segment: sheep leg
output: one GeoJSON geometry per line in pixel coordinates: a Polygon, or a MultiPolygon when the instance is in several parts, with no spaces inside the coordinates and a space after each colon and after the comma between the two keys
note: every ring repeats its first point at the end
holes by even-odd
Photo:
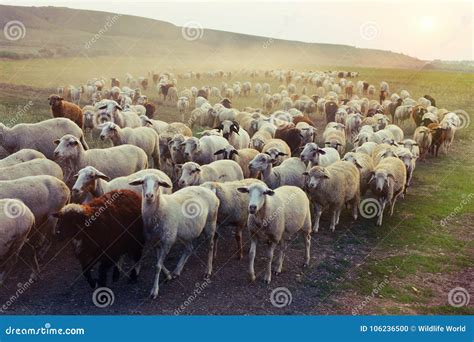
{"type": "Polygon", "coordinates": [[[236,228],[235,235],[236,243],[237,241],[238,254],[237,258],[240,260],[243,259],[243,248],[242,237],[242,233],[243,227],[241,226],[237,226],[236,228]]]}
{"type": "Polygon", "coordinates": [[[95,288],[97,284],[97,281],[92,277],[91,273],[93,265],[92,261],[82,266],[83,275],[86,279],[91,288],[95,288]]]}
{"type": "Polygon", "coordinates": [[[278,265],[276,271],[275,269],[275,274],[279,274],[282,272],[282,268],[286,250],[288,246],[287,242],[283,237],[282,240],[280,243],[280,251],[278,261],[278,265]]]}
{"type": "Polygon", "coordinates": [[[267,251],[267,257],[268,259],[267,264],[267,268],[266,273],[264,277],[264,281],[266,284],[270,284],[271,280],[271,273],[273,258],[275,249],[277,244],[273,241],[269,244],[267,251]]]}
{"type": "Polygon", "coordinates": [[[209,245],[208,258],[207,265],[204,277],[206,279],[210,277],[212,273],[213,267],[213,260],[216,249],[217,241],[217,237],[218,237],[217,233],[215,233],[210,235],[209,238],[209,245]]]}
{"type": "Polygon", "coordinates": [[[333,233],[335,230],[335,225],[337,224],[338,216],[338,209],[336,208],[330,208],[332,209],[332,213],[330,227],[330,229],[333,233]]]}
{"type": "Polygon", "coordinates": [[[360,200],[357,196],[356,198],[354,198],[351,205],[352,205],[352,215],[354,220],[357,220],[358,216],[358,209],[360,200]]]}
{"type": "Polygon", "coordinates": [[[390,216],[393,216],[394,207],[396,202],[398,198],[402,193],[403,192],[399,192],[395,194],[390,204],[390,216]]]}
{"type": "Polygon", "coordinates": [[[107,276],[108,270],[109,270],[111,265],[110,262],[101,262],[100,266],[99,267],[99,272],[98,285],[99,287],[103,287],[106,286],[107,280],[107,276]]]}
{"type": "Polygon", "coordinates": [[[161,248],[156,248],[157,260],[156,267],[156,271],[155,275],[154,284],[150,294],[150,296],[154,299],[156,298],[159,292],[159,280],[161,271],[164,266],[163,267],[164,260],[169,251],[171,247],[171,245],[166,244],[161,246],[161,248]]]}
{"type": "MultiPolygon", "coordinates": [[[[138,278],[139,273],[141,268],[141,264],[142,252],[141,250],[137,251],[136,251],[132,257],[135,262],[135,264],[130,274],[130,277],[129,282],[132,283],[136,283],[138,278]]],[[[167,269],[164,266],[163,265],[163,270],[167,269]]],[[[165,274],[166,276],[166,272],[164,272],[165,274]]]]}
{"type": "Polygon", "coordinates": [[[256,253],[257,241],[257,237],[252,235],[251,238],[251,244],[249,254],[249,278],[251,282],[255,281],[256,276],[255,278],[254,262],[256,253]]]}
{"type": "Polygon", "coordinates": [[[193,246],[192,242],[187,241],[185,245],[185,248],[181,257],[174,271],[173,272],[173,278],[175,278],[179,277],[185,264],[192,253],[193,251],[193,246]]]}
{"type": "Polygon", "coordinates": [[[304,232],[305,252],[305,261],[303,265],[304,268],[308,267],[310,263],[310,258],[311,240],[311,233],[309,230],[308,232],[304,232]]]}
{"type": "Polygon", "coordinates": [[[313,227],[313,232],[318,232],[320,219],[322,212],[322,206],[316,203],[314,205],[314,219],[315,221],[313,227]]]}
{"type": "Polygon", "coordinates": [[[377,226],[381,226],[382,225],[383,215],[384,210],[386,205],[386,200],[384,199],[382,199],[378,202],[380,202],[380,210],[378,214],[377,225],[377,226]]]}

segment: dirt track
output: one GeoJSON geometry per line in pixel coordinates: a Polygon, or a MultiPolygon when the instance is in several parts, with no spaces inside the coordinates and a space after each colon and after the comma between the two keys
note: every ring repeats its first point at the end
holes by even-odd
{"type": "MultiPolygon", "coordinates": [[[[97,308],[92,301],[92,291],[81,275],[79,265],[73,254],[71,245],[56,245],[46,257],[40,279],[36,281],[8,307],[7,314],[176,314],[259,314],[350,314],[350,308],[335,306],[331,299],[337,294],[336,289],[346,278],[350,278],[375,241],[371,241],[370,232],[363,227],[363,221],[359,221],[357,225],[348,221],[350,213],[344,213],[341,224],[334,234],[328,231],[328,222],[324,221],[320,232],[313,236],[312,253],[312,265],[307,269],[302,269],[303,257],[303,243],[300,235],[294,240],[285,261],[283,274],[274,277],[270,285],[264,284],[262,280],[265,263],[265,246],[261,243],[257,248],[256,270],[258,279],[254,284],[247,281],[247,255],[240,262],[235,258],[236,247],[232,232],[225,232],[219,241],[218,254],[215,263],[215,271],[209,283],[204,283],[203,276],[206,246],[201,239],[194,254],[189,260],[180,278],[172,281],[161,284],[159,297],[155,300],[147,299],[153,280],[154,257],[151,252],[146,255],[138,284],[129,284],[124,277],[114,284],[109,277],[109,285],[115,296],[113,305],[105,308],[97,308]],[[270,300],[271,291],[278,287],[287,287],[291,293],[291,303],[281,308],[274,307],[270,300]]],[[[0,297],[2,304],[18,290],[18,283],[24,284],[28,279],[29,271],[21,262],[16,266],[21,270],[12,273],[12,276],[0,290],[0,297]]],[[[171,270],[177,262],[180,254],[181,246],[174,247],[166,263],[171,270]]],[[[246,235],[243,241],[248,242],[246,235]]]]}

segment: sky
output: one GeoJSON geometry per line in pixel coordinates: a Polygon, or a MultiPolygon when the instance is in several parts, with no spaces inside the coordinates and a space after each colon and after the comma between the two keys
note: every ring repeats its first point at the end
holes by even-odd
{"type": "Polygon", "coordinates": [[[399,1],[309,1],[303,2],[291,1],[232,1],[228,0],[212,1],[178,1],[168,2],[148,0],[93,1],[89,0],[74,1],[56,0],[0,0],[0,4],[27,6],[55,6],[95,10],[133,15],[166,21],[181,27],[190,23],[206,28],[283,39],[319,43],[344,44],[364,48],[371,48],[394,51],[427,60],[437,59],[450,60],[474,60],[473,39],[473,1],[458,2],[454,1],[405,0],[399,1]]]}

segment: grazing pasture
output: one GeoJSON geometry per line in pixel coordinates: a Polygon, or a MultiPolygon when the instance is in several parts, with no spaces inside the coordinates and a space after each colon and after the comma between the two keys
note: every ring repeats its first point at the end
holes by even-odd
{"type": "MultiPolygon", "coordinates": [[[[14,270],[0,287],[0,309],[9,314],[325,314],[474,314],[473,304],[458,308],[448,305],[448,292],[455,287],[463,287],[474,294],[474,123],[457,130],[451,150],[447,154],[442,149],[438,158],[430,156],[424,161],[418,160],[412,183],[403,199],[397,201],[393,216],[385,213],[382,227],[375,226],[376,218],[359,217],[355,222],[344,207],[334,233],[329,230],[330,215],[323,212],[319,231],[311,234],[310,266],[302,268],[306,243],[299,237],[292,241],[287,251],[282,273],[273,277],[270,285],[262,282],[267,262],[265,243],[258,244],[255,265],[257,280],[249,284],[247,275],[250,241],[247,229],[243,234],[244,257],[239,261],[233,229],[221,229],[211,278],[202,279],[208,261],[208,239],[203,235],[196,239],[195,248],[180,277],[172,280],[161,278],[159,295],[155,301],[148,298],[155,271],[156,255],[152,248],[145,249],[138,284],[128,284],[125,277],[109,285],[115,297],[114,304],[102,309],[93,304],[91,289],[82,278],[80,266],[74,255],[71,243],[55,242],[41,261],[41,271],[36,280],[28,280],[31,272],[29,259],[22,253],[14,270]],[[272,291],[278,288],[286,288],[284,294],[292,298],[282,308],[275,305],[272,291]],[[16,291],[30,281],[31,285],[18,296],[16,291]]],[[[20,123],[35,123],[52,117],[47,97],[60,87],[85,84],[91,78],[104,77],[110,89],[110,78],[117,77],[125,86],[125,73],[146,77],[156,64],[152,58],[135,59],[98,57],[94,58],[42,59],[0,62],[0,122],[10,127],[20,123]]],[[[471,99],[474,74],[427,70],[333,67],[303,64],[283,66],[283,70],[356,70],[360,75],[352,81],[364,80],[378,89],[373,99],[378,100],[379,83],[386,80],[392,93],[400,93],[405,88],[415,100],[428,94],[435,98],[437,107],[453,111],[462,108],[473,122],[474,106],[471,99]]],[[[178,95],[184,88],[220,87],[223,81],[231,85],[236,81],[269,84],[273,95],[284,82],[260,73],[255,77],[250,77],[251,66],[232,71],[232,78],[177,78],[178,95]]],[[[157,107],[153,119],[169,122],[182,121],[182,115],[175,103],[166,103],[153,84],[141,92],[157,107]]],[[[261,94],[256,95],[252,89],[249,96],[233,97],[232,107],[241,110],[246,107],[262,108],[261,94]]],[[[94,130],[84,135],[90,148],[112,147],[111,141],[102,141],[94,130]]],[[[326,122],[325,114],[319,111],[308,116],[316,123],[319,146],[326,122]]],[[[183,252],[183,247],[176,243],[165,262],[165,266],[174,268],[183,252]]],[[[184,66],[177,62],[176,69],[165,69],[177,75],[184,74],[195,67],[191,64],[184,66]]],[[[410,119],[401,125],[406,137],[412,137],[416,126],[410,119]]],[[[312,95],[316,88],[310,84],[296,83],[296,93],[301,95],[303,86],[307,87],[307,95],[312,95]]],[[[183,122],[190,127],[192,119],[188,110],[183,122]]],[[[213,71],[211,62],[200,71],[213,71]]],[[[193,136],[206,128],[193,127],[193,136]]],[[[208,101],[213,104],[220,100],[211,96],[208,101]]],[[[346,152],[352,149],[352,144],[348,144],[346,152]]],[[[81,107],[89,103],[80,101],[81,107]]]]}

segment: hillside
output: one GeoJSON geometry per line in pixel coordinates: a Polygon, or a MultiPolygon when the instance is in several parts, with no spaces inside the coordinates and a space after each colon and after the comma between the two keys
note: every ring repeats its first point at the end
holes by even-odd
{"type": "Polygon", "coordinates": [[[184,40],[181,28],[166,22],[139,17],[101,12],[54,7],[24,7],[0,5],[0,24],[2,28],[11,21],[20,21],[24,26],[24,30],[20,27],[20,40],[8,40],[5,34],[0,34],[0,57],[12,59],[86,56],[90,57],[116,55],[136,57],[153,57],[166,59],[166,63],[180,64],[189,68],[190,63],[204,67],[208,65],[224,68],[231,68],[235,61],[254,67],[276,67],[293,64],[306,65],[310,68],[316,65],[336,66],[365,66],[391,68],[420,68],[425,62],[402,54],[370,49],[362,49],[347,45],[315,44],[281,40],[206,29],[202,32],[198,32],[198,40],[184,40]]]}

